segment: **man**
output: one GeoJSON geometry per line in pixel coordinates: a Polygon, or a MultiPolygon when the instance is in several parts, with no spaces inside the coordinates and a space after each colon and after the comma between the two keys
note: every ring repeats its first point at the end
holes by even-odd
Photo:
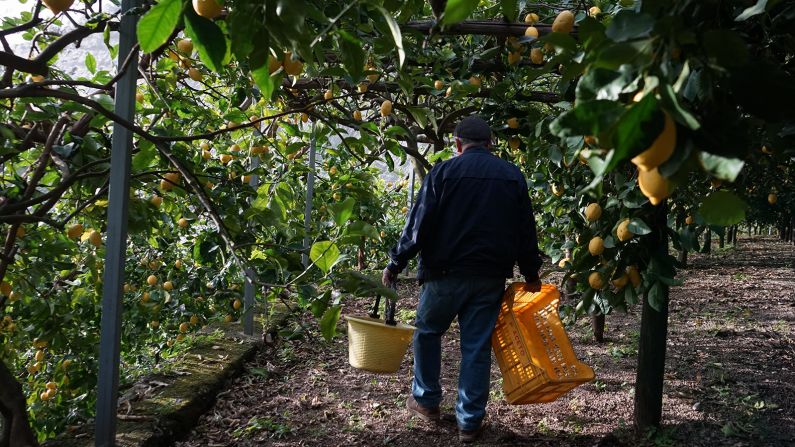
{"type": "Polygon", "coordinates": [[[426,176],[397,245],[389,252],[391,261],[383,272],[384,285],[392,284],[411,258],[420,253],[417,275],[422,287],[416,318],[414,340],[414,379],[407,405],[409,413],[427,421],[438,421],[440,417],[439,405],[442,400],[440,381],[441,353],[441,338],[457,315],[460,328],[461,361],[456,412],[460,440],[467,443],[476,440],[482,430],[489,390],[491,359],[491,339],[505,287],[505,278],[512,277],[514,264],[518,262],[521,273],[535,291],[540,290],[538,271],[541,265],[534,219],[525,179],[517,167],[491,154],[491,131],[487,123],[478,116],[464,118],[453,132],[458,156],[437,165],[426,176]]]}

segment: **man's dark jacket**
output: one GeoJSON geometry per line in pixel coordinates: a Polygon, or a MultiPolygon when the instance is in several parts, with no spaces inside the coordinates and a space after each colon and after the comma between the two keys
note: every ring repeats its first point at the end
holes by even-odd
{"type": "Polygon", "coordinates": [[[466,150],[459,156],[436,165],[425,178],[398,244],[389,252],[391,260],[387,268],[394,273],[402,271],[412,257],[419,253],[418,280],[422,282],[446,276],[481,276],[506,278],[513,276],[513,266],[517,262],[521,273],[529,281],[536,281],[541,264],[534,218],[526,181],[518,168],[492,154],[486,148],[474,147],[466,150]]]}

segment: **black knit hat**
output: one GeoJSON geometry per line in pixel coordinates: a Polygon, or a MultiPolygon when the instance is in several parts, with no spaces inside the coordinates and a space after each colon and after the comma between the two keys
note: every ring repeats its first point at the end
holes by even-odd
{"type": "Polygon", "coordinates": [[[472,115],[461,120],[456,127],[454,131],[454,136],[460,138],[475,141],[485,142],[491,140],[491,130],[488,124],[479,115],[472,115]]]}

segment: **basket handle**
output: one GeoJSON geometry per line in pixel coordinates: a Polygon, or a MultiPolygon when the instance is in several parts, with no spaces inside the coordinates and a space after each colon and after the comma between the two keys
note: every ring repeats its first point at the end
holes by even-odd
{"type": "MultiPolygon", "coordinates": [[[[396,326],[398,322],[395,320],[396,306],[396,300],[385,298],[385,325],[396,326]]],[[[390,287],[396,291],[396,284],[393,282],[390,287]]]]}
{"type": "Polygon", "coordinates": [[[380,295],[376,295],[375,302],[371,310],[368,315],[369,317],[377,319],[379,318],[379,314],[378,309],[380,305],[380,301],[381,297],[380,295]]]}

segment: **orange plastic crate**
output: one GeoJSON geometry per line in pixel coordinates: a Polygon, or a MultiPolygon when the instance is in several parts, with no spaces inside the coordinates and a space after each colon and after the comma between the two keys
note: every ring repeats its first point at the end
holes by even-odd
{"type": "Polygon", "coordinates": [[[580,384],[593,380],[594,372],[590,367],[577,359],[557,311],[560,294],[554,285],[544,283],[540,292],[529,292],[525,283],[513,283],[505,293],[514,295],[513,309],[509,309],[504,297],[492,340],[492,345],[503,376],[503,390],[509,404],[522,404],[552,402],[580,384]]]}

